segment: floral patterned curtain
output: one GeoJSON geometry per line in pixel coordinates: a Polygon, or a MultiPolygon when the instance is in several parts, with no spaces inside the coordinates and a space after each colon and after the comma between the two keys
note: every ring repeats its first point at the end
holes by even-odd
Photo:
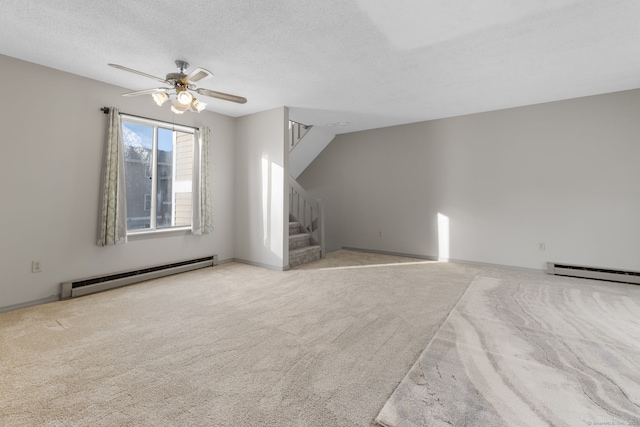
{"type": "Polygon", "coordinates": [[[115,108],[109,108],[107,138],[103,162],[101,207],[100,214],[100,228],[98,246],[108,246],[127,243],[126,228],[126,207],[124,165],[124,148],[119,110],[115,108]]]}
{"type": "Polygon", "coordinates": [[[197,235],[210,233],[213,229],[211,211],[210,180],[209,160],[210,136],[210,129],[207,127],[201,127],[195,132],[196,146],[194,153],[193,184],[193,204],[192,233],[197,235]]]}

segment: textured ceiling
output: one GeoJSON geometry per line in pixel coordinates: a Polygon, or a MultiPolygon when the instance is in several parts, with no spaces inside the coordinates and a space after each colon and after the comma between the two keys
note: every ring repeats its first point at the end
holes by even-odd
{"type": "Polygon", "coordinates": [[[2,0],[0,19],[0,53],[135,90],[157,87],[158,82],[106,66],[111,62],[159,76],[175,71],[175,58],[210,70],[216,75],[198,86],[247,97],[248,104],[239,105],[208,98],[209,110],[236,117],[281,106],[290,106],[292,117],[307,124],[327,126],[335,133],[340,133],[630,89],[640,88],[640,0],[282,0],[276,1],[194,0],[183,2],[163,0],[119,0],[99,1],[67,0],[2,0]]]}

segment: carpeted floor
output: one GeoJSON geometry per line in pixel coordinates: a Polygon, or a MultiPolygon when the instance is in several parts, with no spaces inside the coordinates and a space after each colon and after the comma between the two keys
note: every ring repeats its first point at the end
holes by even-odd
{"type": "Polygon", "coordinates": [[[338,251],[319,261],[285,273],[231,263],[70,300],[0,314],[0,426],[370,426],[380,424],[391,426],[559,425],[640,425],[640,379],[636,363],[640,358],[640,290],[638,286],[549,276],[542,274],[467,265],[435,262],[350,251],[338,251]]]}
{"type": "Polygon", "coordinates": [[[607,282],[523,274],[497,270],[477,277],[380,413],[377,421],[388,426],[640,426],[640,286],[607,282]]]}
{"type": "Polygon", "coordinates": [[[234,263],[226,264],[62,302],[0,314],[0,425],[15,426],[131,426],[203,425],[232,426],[371,426],[377,414],[482,268],[341,250],[315,263],[291,271],[280,272],[234,263]]]}

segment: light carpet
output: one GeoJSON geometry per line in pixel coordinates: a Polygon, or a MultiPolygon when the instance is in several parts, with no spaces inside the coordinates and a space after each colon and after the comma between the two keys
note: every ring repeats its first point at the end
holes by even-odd
{"type": "Polygon", "coordinates": [[[285,273],[236,263],[226,264],[83,297],[0,314],[0,425],[15,426],[271,426],[368,426],[456,304],[480,269],[475,267],[340,250],[315,263],[285,273]]]}
{"type": "Polygon", "coordinates": [[[587,280],[531,275],[495,270],[491,276],[480,275],[471,284],[465,294],[379,414],[377,421],[384,426],[640,426],[640,286],[587,280]]]}

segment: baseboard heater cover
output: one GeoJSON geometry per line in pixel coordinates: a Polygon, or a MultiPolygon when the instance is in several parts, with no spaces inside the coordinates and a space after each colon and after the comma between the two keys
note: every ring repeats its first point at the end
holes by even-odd
{"type": "Polygon", "coordinates": [[[212,256],[182,261],[179,262],[131,270],[123,272],[104,275],[63,282],[61,285],[61,294],[60,299],[64,300],[93,293],[128,285],[152,279],[180,273],[193,270],[218,265],[217,255],[212,256]]]}
{"type": "Polygon", "coordinates": [[[547,262],[547,274],[566,276],[602,280],[619,282],[636,284],[640,284],[640,272],[593,267],[547,262]]]}

